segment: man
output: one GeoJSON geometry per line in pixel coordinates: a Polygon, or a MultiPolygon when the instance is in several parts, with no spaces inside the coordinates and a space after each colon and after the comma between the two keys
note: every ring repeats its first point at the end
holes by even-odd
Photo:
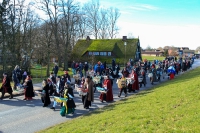
{"type": "Polygon", "coordinates": [[[84,69],[84,75],[86,78],[87,74],[89,67],[87,62],[85,62],[84,69]]]}
{"type": "Polygon", "coordinates": [[[16,65],[12,73],[12,78],[14,82],[14,86],[13,89],[16,90],[16,86],[20,83],[21,77],[21,70],[20,70],[18,65],[16,65]]]}
{"type": "Polygon", "coordinates": [[[73,75],[77,74],[76,73],[76,69],[75,66],[76,64],[74,60],[71,65],[73,75]]]}
{"type": "Polygon", "coordinates": [[[55,77],[57,77],[57,75],[59,68],[56,62],[55,65],[53,69],[53,74],[54,72],[55,77]]]}
{"type": "Polygon", "coordinates": [[[12,92],[13,92],[10,84],[10,80],[8,76],[7,77],[7,73],[4,73],[3,76],[4,77],[3,80],[2,84],[1,89],[0,89],[2,93],[1,100],[3,100],[4,96],[5,93],[9,93],[10,94],[10,98],[8,99],[12,99],[13,97],[12,92]]]}

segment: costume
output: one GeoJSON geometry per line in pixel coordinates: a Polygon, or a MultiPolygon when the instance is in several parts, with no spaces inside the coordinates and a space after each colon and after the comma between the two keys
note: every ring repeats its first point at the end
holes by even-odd
{"type": "Polygon", "coordinates": [[[93,87],[93,82],[90,78],[90,80],[88,84],[88,88],[85,90],[87,90],[87,94],[84,98],[84,108],[88,109],[89,107],[90,105],[91,107],[91,102],[95,101],[94,100],[94,96],[93,87]]]}
{"type": "Polygon", "coordinates": [[[42,95],[41,99],[44,104],[43,107],[45,107],[51,104],[51,103],[49,95],[49,91],[50,89],[49,84],[48,84],[44,86],[42,90],[43,96],[42,95]]]}
{"type": "Polygon", "coordinates": [[[24,84],[25,88],[24,87],[25,93],[24,92],[25,96],[25,99],[23,100],[31,100],[33,96],[34,97],[35,96],[33,87],[32,80],[30,79],[26,79],[24,84]]]}
{"type": "Polygon", "coordinates": [[[134,93],[135,90],[139,90],[139,86],[138,77],[136,73],[137,72],[133,72],[131,75],[131,78],[133,78],[134,82],[132,85],[132,87],[133,88],[129,89],[129,92],[133,91],[134,93]]]}
{"type": "Polygon", "coordinates": [[[106,89],[107,87],[107,93],[101,93],[100,96],[101,101],[103,102],[103,100],[106,100],[106,102],[109,102],[113,101],[113,96],[112,87],[111,80],[110,79],[106,79],[106,81],[105,79],[103,85],[106,89]],[[107,96],[104,96],[105,95],[107,96]]]}
{"type": "Polygon", "coordinates": [[[64,94],[64,98],[67,98],[66,105],[67,110],[66,108],[67,112],[65,113],[69,114],[72,113],[73,114],[75,110],[76,106],[74,101],[73,98],[74,97],[73,90],[71,87],[72,86],[67,86],[69,87],[65,87],[64,94]]]}
{"type": "Polygon", "coordinates": [[[126,98],[127,94],[127,82],[125,77],[122,77],[118,82],[118,87],[120,90],[119,94],[118,95],[119,98],[124,90],[125,96],[126,98]]]}
{"type": "Polygon", "coordinates": [[[3,78],[3,80],[2,84],[1,89],[0,89],[2,93],[1,100],[4,98],[4,94],[7,93],[11,94],[10,95],[10,99],[13,98],[12,91],[13,93],[10,83],[10,81],[9,76],[8,78],[7,76],[3,78]]]}

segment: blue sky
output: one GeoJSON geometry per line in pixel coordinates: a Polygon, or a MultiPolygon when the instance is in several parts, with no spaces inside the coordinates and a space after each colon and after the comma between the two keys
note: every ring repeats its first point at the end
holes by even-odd
{"type": "MultiPolygon", "coordinates": [[[[100,4],[104,7],[117,7],[120,11],[121,15],[118,21],[118,25],[120,29],[119,33],[118,38],[120,38],[125,35],[127,36],[140,37],[141,47],[145,48],[149,45],[153,48],[168,46],[181,46],[188,47],[191,49],[196,49],[196,47],[200,46],[200,0],[99,0],[100,4]]],[[[77,0],[83,2],[87,2],[90,0],[77,0]]]]}

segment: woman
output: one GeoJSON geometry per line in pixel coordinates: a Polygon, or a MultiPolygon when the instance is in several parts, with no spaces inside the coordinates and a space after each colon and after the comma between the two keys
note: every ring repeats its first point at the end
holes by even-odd
{"type": "Polygon", "coordinates": [[[112,86],[111,80],[110,80],[108,75],[107,75],[103,83],[103,87],[107,89],[107,92],[105,93],[101,93],[100,98],[101,102],[103,102],[103,100],[106,100],[106,102],[110,102],[113,101],[113,97],[112,86]]]}
{"type": "Polygon", "coordinates": [[[22,100],[31,100],[33,99],[31,98],[35,96],[33,88],[32,79],[31,81],[31,77],[29,74],[25,80],[25,83],[23,84],[25,88],[25,90],[24,88],[25,91],[24,95],[25,93],[25,98],[22,100]]]}
{"type": "Polygon", "coordinates": [[[91,102],[95,101],[94,100],[94,96],[93,87],[94,84],[91,77],[89,76],[87,76],[86,81],[85,87],[87,88],[81,90],[84,92],[87,92],[87,95],[82,98],[84,98],[83,101],[84,107],[85,109],[89,109],[89,106],[91,106],[91,102]]]}
{"type": "Polygon", "coordinates": [[[10,98],[8,99],[12,99],[13,97],[12,92],[13,92],[10,84],[10,80],[8,76],[7,77],[7,73],[3,73],[3,80],[2,85],[0,89],[1,93],[2,91],[1,100],[3,100],[4,96],[5,93],[9,93],[10,94],[10,98]]]}
{"type": "Polygon", "coordinates": [[[67,98],[68,99],[66,103],[67,110],[67,114],[71,114],[69,113],[73,114],[74,114],[74,112],[76,107],[75,103],[73,99],[74,96],[72,86],[71,88],[70,82],[66,82],[65,85],[64,89],[65,87],[64,92],[64,98],[67,98]]]}
{"type": "Polygon", "coordinates": [[[43,97],[42,95],[41,99],[44,104],[43,107],[46,107],[51,104],[50,98],[49,95],[49,89],[50,91],[49,85],[46,79],[44,79],[42,85],[42,89],[43,97]]]}
{"type": "Polygon", "coordinates": [[[134,79],[134,83],[132,84],[132,88],[129,88],[129,94],[131,91],[135,92],[135,90],[139,90],[139,86],[138,77],[136,71],[132,70],[131,77],[133,81],[134,79]]]}

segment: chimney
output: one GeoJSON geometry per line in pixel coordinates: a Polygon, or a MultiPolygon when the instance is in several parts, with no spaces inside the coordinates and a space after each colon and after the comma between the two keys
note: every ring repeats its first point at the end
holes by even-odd
{"type": "Polygon", "coordinates": [[[125,41],[127,40],[127,36],[123,36],[122,40],[125,41]]]}
{"type": "Polygon", "coordinates": [[[86,40],[89,41],[91,40],[89,36],[87,36],[86,40]]]}

